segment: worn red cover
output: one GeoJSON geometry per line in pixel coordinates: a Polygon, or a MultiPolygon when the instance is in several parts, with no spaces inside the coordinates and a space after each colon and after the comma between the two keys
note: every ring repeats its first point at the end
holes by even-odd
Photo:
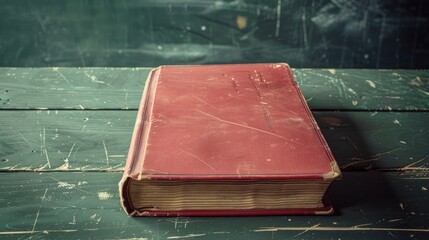
{"type": "Polygon", "coordinates": [[[297,209],[241,211],[232,212],[228,211],[140,212],[132,207],[127,199],[127,180],[131,178],[135,179],[182,180],[186,181],[206,179],[220,180],[255,179],[265,180],[282,179],[323,179],[329,182],[341,175],[338,167],[303,97],[288,65],[283,63],[272,64],[205,65],[201,66],[162,66],[153,70],[148,78],[140,105],[123,178],[120,183],[122,203],[126,211],[132,215],[223,215],[300,214],[330,213],[333,209],[328,205],[322,209],[297,209]]]}

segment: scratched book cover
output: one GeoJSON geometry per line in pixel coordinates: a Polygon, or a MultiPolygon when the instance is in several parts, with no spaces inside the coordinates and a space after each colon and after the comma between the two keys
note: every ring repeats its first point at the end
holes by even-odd
{"type": "Polygon", "coordinates": [[[238,65],[164,66],[153,70],[147,81],[139,111],[121,186],[122,193],[127,211],[133,208],[127,199],[129,184],[124,184],[128,179],[141,180],[238,180],[324,180],[329,182],[338,177],[340,173],[332,154],[313,118],[287,64],[242,64],[238,65]]]}

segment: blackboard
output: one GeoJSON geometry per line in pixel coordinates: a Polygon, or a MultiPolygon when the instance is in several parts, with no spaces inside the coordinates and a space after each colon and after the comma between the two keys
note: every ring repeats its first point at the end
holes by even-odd
{"type": "Polygon", "coordinates": [[[0,10],[0,66],[18,67],[65,66],[71,67],[108,66],[116,67],[155,66],[166,64],[196,64],[264,62],[288,62],[292,67],[373,68],[429,68],[429,45],[429,1],[419,0],[374,1],[366,0],[275,0],[271,1],[253,0],[213,1],[208,0],[174,1],[132,1],[87,0],[57,1],[52,0],[38,1],[3,1],[0,10]]]}

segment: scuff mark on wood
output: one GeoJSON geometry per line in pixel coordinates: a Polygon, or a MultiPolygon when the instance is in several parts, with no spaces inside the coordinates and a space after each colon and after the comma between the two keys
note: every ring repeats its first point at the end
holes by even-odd
{"type": "Polygon", "coordinates": [[[394,228],[362,227],[357,227],[354,226],[350,227],[279,227],[265,228],[253,230],[253,232],[260,232],[293,231],[306,231],[304,230],[311,231],[391,231],[396,232],[394,231],[403,232],[429,232],[429,229],[417,228],[394,228]]]}
{"type": "Polygon", "coordinates": [[[105,153],[106,161],[106,165],[109,166],[109,155],[108,154],[106,145],[104,140],[102,141],[105,153]]]}
{"type": "Polygon", "coordinates": [[[61,77],[69,86],[73,88],[73,86],[67,78],[60,72],[58,67],[53,67],[53,71],[57,72],[61,77]]]}
{"type": "Polygon", "coordinates": [[[204,236],[207,234],[203,233],[201,234],[191,234],[179,236],[172,236],[166,238],[168,239],[177,239],[190,238],[204,236]]]}
{"type": "Polygon", "coordinates": [[[37,212],[35,220],[33,224],[32,231],[30,232],[34,232],[39,216],[40,212],[40,208],[37,212]]]}
{"type": "Polygon", "coordinates": [[[372,88],[376,88],[376,86],[374,82],[370,80],[366,80],[365,82],[367,82],[372,88]]]}
{"type": "Polygon", "coordinates": [[[46,188],[44,193],[42,197],[41,198],[42,202],[44,202],[51,200],[50,199],[48,200],[48,198],[46,198],[46,193],[47,195],[48,188],[46,188]]]}
{"type": "Polygon", "coordinates": [[[319,222],[318,224],[316,224],[312,226],[297,234],[293,236],[293,238],[297,237],[307,232],[313,228],[315,228],[321,225],[320,224],[319,222]]]}
{"type": "MultiPolygon", "coordinates": [[[[42,233],[46,234],[51,233],[66,233],[73,232],[77,232],[80,230],[74,229],[63,229],[57,230],[59,229],[55,229],[53,230],[47,230],[29,231],[6,231],[0,232],[0,235],[14,235],[27,234],[42,233]]],[[[84,229],[80,231],[95,231],[99,230],[98,228],[94,228],[92,229],[84,229]]]]}
{"type": "Polygon", "coordinates": [[[397,219],[392,219],[387,222],[397,222],[402,220],[404,219],[399,218],[397,219]]]}

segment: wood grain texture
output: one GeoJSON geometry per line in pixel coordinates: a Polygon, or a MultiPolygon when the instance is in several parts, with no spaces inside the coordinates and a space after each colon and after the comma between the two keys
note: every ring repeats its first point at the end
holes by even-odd
{"type": "Polygon", "coordinates": [[[427,149],[429,145],[429,113],[425,112],[316,112],[313,113],[319,126],[342,170],[396,170],[401,171],[420,170],[427,171],[429,164],[429,153],[427,149]]]}
{"type": "MultiPolygon", "coordinates": [[[[26,68],[0,68],[0,109],[137,109],[141,96],[146,78],[151,68],[38,68],[34,69],[26,68]]],[[[407,70],[392,70],[336,69],[293,69],[297,81],[309,105],[312,110],[390,110],[429,110],[429,104],[429,71],[407,70]]]]}
{"type": "Polygon", "coordinates": [[[79,171],[112,170],[121,171],[124,164],[132,133],[137,112],[133,111],[43,111],[0,111],[1,120],[0,127],[0,168],[19,171],[79,171]]]}
{"type": "MultiPolygon", "coordinates": [[[[122,171],[127,155],[137,111],[75,111],[39,110],[37,111],[0,111],[0,171],[122,171]]],[[[429,113],[405,112],[319,112],[315,111],[314,115],[338,163],[343,170],[365,170],[369,169],[398,170],[427,170],[429,163],[427,148],[429,144],[429,113]]]]}
{"type": "Polygon", "coordinates": [[[0,238],[5,239],[29,238],[38,239],[79,238],[94,239],[177,239],[193,237],[215,239],[265,239],[269,238],[280,239],[296,238],[301,239],[353,239],[365,237],[383,239],[397,237],[402,239],[411,237],[423,239],[429,235],[429,208],[427,204],[429,196],[429,180],[411,173],[406,174],[371,172],[361,173],[347,172],[341,181],[335,181],[328,192],[338,213],[333,216],[307,216],[225,217],[207,218],[200,217],[184,218],[136,218],[128,217],[120,207],[117,183],[121,177],[121,173],[13,173],[14,181],[9,181],[11,173],[0,173],[0,181],[10,183],[1,185],[0,198],[0,210],[2,214],[0,221],[0,238]]]}
{"type": "Polygon", "coordinates": [[[296,78],[311,109],[314,110],[326,109],[331,110],[384,110],[388,111],[397,110],[409,110],[413,111],[429,109],[429,71],[425,70],[379,70],[357,69],[294,69],[293,71],[296,78]]]}
{"type": "Polygon", "coordinates": [[[120,109],[137,108],[143,91],[145,81],[150,71],[150,68],[0,68],[0,109],[76,109],[80,110],[87,109],[120,109]]]}

